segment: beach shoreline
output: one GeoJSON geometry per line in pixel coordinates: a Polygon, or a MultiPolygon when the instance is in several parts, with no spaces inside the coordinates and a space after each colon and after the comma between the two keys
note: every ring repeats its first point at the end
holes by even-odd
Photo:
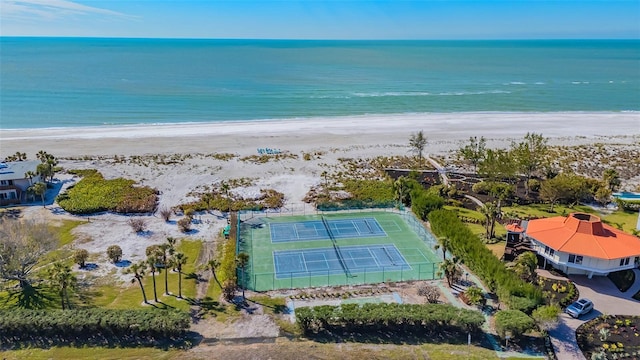
{"type": "MultiPolygon", "coordinates": [[[[493,140],[521,138],[528,132],[540,133],[558,143],[563,143],[563,139],[584,137],[596,139],[603,137],[626,137],[640,135],[640,112],[594,112],[514,113],[475,112],[471,113],[443,113],[376,115],[298,119],[193,123],[33,129],[13,129],[0,131],[1,152],[4,157],[17,151],[31,154],[44,148],[58,156],[122,154],[126,155],[156,153],[185,152],[217,152],[246,153],[248,147],[253,154],[260,147],[289,148],[293,151],[310,150],[318,146],[343,147],[354,145],[374,145],[405,144],[411,132],[423,130],[432,147],[438,144],[459,142],[473,136],[481,136],[493,140]]],[[[443,150],[444,146],[437,146],[436,152],[443,150]]]]}

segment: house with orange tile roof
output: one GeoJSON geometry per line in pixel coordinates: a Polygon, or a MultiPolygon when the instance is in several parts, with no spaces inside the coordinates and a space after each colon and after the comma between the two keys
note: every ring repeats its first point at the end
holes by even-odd
{"type": "Polygon", "coordinates": [[[556,268],[568,274],[581,274],[586,275],[590,278],[594,275],[607,275],[611,272],[633,268],[640,265],[640,238],[624,232],[603,223],[600,218],[594,215],[585,213],[572,213],[568,216],[562,216],[531,220],[516,226],[511,223],[508,232],[519,233],[531,242],[531,248],[544,259],[545,263],[550,263],[556,268]]]}

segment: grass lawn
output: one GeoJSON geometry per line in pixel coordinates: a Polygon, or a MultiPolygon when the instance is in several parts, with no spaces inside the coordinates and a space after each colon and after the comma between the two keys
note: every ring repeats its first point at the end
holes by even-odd
{"type": "Polygon", "coordinates": [[[151,360],[180,359],[180,354],[184,354],[184,351],[176,350],[164,350],[152,348],[115,348],[93,347],[76,348],[70,347],[54,347],[49,349],[31,349],[7,351],[2,352],[2,358],[7,360],[18,359],[44,360],[53,359],[147,359],[151,360]]]}
{"type": "MultiPolygon", "coordinates": [[[[195,271],[195,265],[203,244],[199,241],[194,241],[182,240],[177,247],[177,251],[183,252],[187,258],[187,264],[183,267],[182,282],[182,294],[185,299],[181,300],[177,299],[178,289],[178,273],[170,271],[168,277],[169,290],[174,294],[171,296],[161,296],[164,292],[164,273],[156,274],[156,282],[158,298],[161,304],[154,304],[154,306],[176,308],[184,310],[188,310],[190,305],[190,300],[194,298],[196,294],[196,281],[192,275],[195,271]]],[[[130,284],[124,288],[108,285],[101,286],[92,290],[96,292],[91,304],[99,307],[112,308],[132,308],[139,307],[143,300],[141,291],[137,282],[130,284]]],[[[147,274],[143,280],[143,284],[148,300],[153,302],[153,284],[151,275],[147,274]]]]}
{"type": "Polygon", "coordinates": [[[638,218],[638,213],[636,212],[617,211],[613,213],[602,217],[602,220],[606,223],[616,228],[622,227],[623,230],[628,233],[632,233],[632,230],[636,229],[638,218]]]}
{"type": "Polygon", "coordinates": [[[530,205],[519,205],[508,207],[503,207],[502,210],[504,214],[513,214],[521,218],[534,217],[542,217],[565,216],[573,212],[597,213],[596,211],[590,207],[583,205],[578,205],[571,207],[572,208],[562,205],[554,205],[554,212],[549,212],[549,204],[532,204],[530,205]]]}
{"type": "Polygon", "coordinates": [[[32,349],[2,352],[3,359],[11,360],[16,359],[101,359],[158,359],[162,360],[179,359],[191,360],[196,359],[214,359],[241,360],[253,358],[298,359],[304,354],[309,354],[312,358],[323,359],[338,359],[351,360],[370,359],[374,360],[381,359],[415,359],[420,358],[431,359],[454,360],[462,359],[481,360],[497,359],[496,352],[477,346],[442,344],[407,345],[385,344],[381,345],[352,343],[328,344],[306,341],[292,341],[280,339],[274,344],[230,345],[202,346],[192,351],[172,350],[165,351],[160,349],[150,348],[114,348],[92,347],[82,348],[56,347],[49,349],[32,349]]]}

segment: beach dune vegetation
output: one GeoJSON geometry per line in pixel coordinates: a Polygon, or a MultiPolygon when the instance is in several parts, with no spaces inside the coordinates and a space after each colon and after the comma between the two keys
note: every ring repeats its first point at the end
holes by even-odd
{"type": "Polygon", "coordinates": [[[90,214],[99,212],[110,211],[117,213],[152,213],[156,207],[157,199],[157,191],[147,186],[136,186],[135,181],[129,179],[119,178],[108,180],[103,178],[102,174],[94,170],[71,172],[83,176],[82,180],[57,197],[58,204],[65,210],[73,214],[90,214]]]}

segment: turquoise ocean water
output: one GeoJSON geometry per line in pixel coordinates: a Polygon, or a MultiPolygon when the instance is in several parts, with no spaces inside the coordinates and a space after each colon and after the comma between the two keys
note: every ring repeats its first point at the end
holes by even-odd
{"type": "Polygon", "coordinates": [[[0,129],[136,124],[298,118],[333,116],[443,112],[489,112],[640,111],[640,40],[476,41],[316,41],[117,39],[71,38],[4,38],[0,39],[0,129]]]}

